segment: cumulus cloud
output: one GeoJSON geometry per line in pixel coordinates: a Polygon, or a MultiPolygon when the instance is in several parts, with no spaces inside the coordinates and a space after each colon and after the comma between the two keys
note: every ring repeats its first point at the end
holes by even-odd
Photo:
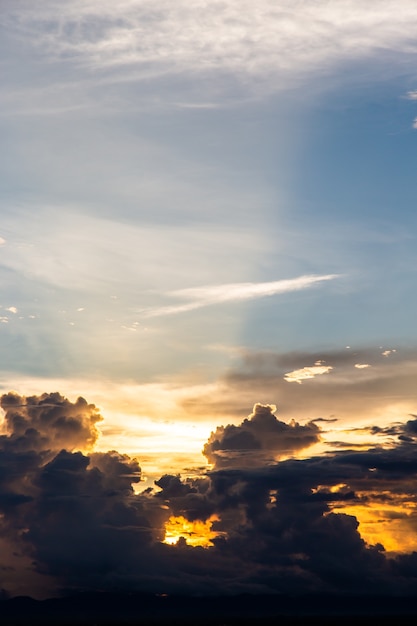
{"type": "Polygon", "coordinates": [[[379,437],[383,430],[389,444],[371,446],[362,450],[341,449],[322,456],[288,459],[288,452],[300,450],[318,441],[322,433],[316,424],[283,423],[274,416],[275,406],[256,404],[251,415],[237,426],[219,427],[209,438],[204,451],[214,466],[210,471],[183,479],[180,475],[163,474],[152,488],[137,491],[143,473],[137,459],[116,451],[84,453],[79,448],[90,446],[96,434],[97,408],[81,399],[71,402],[58,393],[26,398],[10,392],[2,397],[7,433],[0,437],[0,497],[2,557],[0,583],[7,593],[32,593],[41,579],[50,594],[84,590],[149,591],[156,593],[282,593],[325,592],[417,593],[417,567],[412,553],[396,555],[384,551],[383,542],[368,542],[362,535],[359,520],[351,511],[378,506],[380,525],[388,525],[400,503],[411,513],[400,516],[403,532],[416,533],[417,519],[412,506],[415,501],[417,427],[415,415],[406,421],[370,429],[370,437],[379,437]],[[198,531],[210,533],[209,548],[188,545],[186,536],[174,546],[163,543],[167,521],[171,530],[184,524],[193,542],[198,531]],[[74,421],[79,424],[78,436],[74,437],[74,421]]]}
{"type": "Polygon", "coordinates": [[[58,393],[45,393],[40,396],[23,397],[13,391],[1,396],[0,405],[5,413],[4,417],[6,430],[11,440],[18,442],[21,449],[49,450],[59,450],[64,447],[69,450],[91,449],[94,445],[99,434],[96,424],[103,419],[94,404],[89,404],[81,396],[74,404],[58,393]]]}
{"type": "MultiPolygon", "coordinates": [[[[44,577],[52,591],[62,585],[72,588],[94,588],[112,572],[116,571],[122,559],[133,559],[132,544],[139,551],[150,541],[151,533],[148,520],[144,515],[139,501],[133,499],[133,484],[141,480],[141,470],[137,460],[113,451],[86,456],[81,450],[90,450],[97,438],[98,432],[96,426],[101,417],[96,407],[82,398],[72,402],[57,393],[26,397],[11,392],[1,397],[6,434],[0,436],[0,510],[3,516],[0,529],[4,544],[21,556],[24,567],[29,568],[25,559],[32,559],[32,578],[44,577]]],[[[23,590],[15,583],[8,591],[23,590]]],[[[3,562],[3,571],[7,571],[8,563],[3,562]]],[[[6,580],[0,580],[0,585],[7,586],[6,580]]]]}
{"type": "MultiPolygon", "coordinates": [[[[392,588],[405,590],[414,583],[415,569],[410,568],[410,578],[406,581],[392,574],[399,563],[404,572],[408,556],[385,557],[382,543],[373,546],[366,543],[360,533],[360,525],[355,516],[342,513],[345,506],[363,506],[368,513],[374,505],[378,508],[376,526],[390,525],[392,518],[390,510],[384,514],[384,502],[397,503],[398,509],[415,500],[414,478],[417,471],[415,459],[415,439],[405,441],[399,436],[395,445],[385,450],[379,446],[356,452],[342,451],[329,456],[283,461],[266,467],[217,470],[211,476],[213,484],[212,492],[216,494],[223,519],[230,521],[220,526],[228,534],[228,550],[232,546],[250,560],[264,565],[266,569],[276,567],[276,579],[270,574],[270,584],[279,588],[279,570],[290,565],[301,569],[304,574],[303,584],[317,588],[329,587],[359,590],[361,585],[366,584],[368,592],[392,588]],[[230,514],[230,509],[241,512],[239,519],[230,514]]],[[[414,514],[402,515],[405,522],[401,532],[415,534],[416,522],[414,514]]],[[[414,419],[410,424],[398,428],[398,432],[415,429],[414,419]]]]}
{"type": "Polygon", "coordinates": [[[274,414],[276,407],[272,405],[263,405],[258,403],[253,406],[253,412],[238,426],[231,425],[218,427],[211,435],[203,451],[209,462],[217,468],[226,467],[264,464],[269,455],[270,460],[294,453],[319,441],[320,429],[313,421],[303,426],[293,420],[288,424],[277,419],[274,414]]]}
{"type": "Polygon", "coordinates": [[[139,501],[133,499],[132,483],[140,480],[140,469],[136,461],[111,452],[91,459],[80,452],[73,453],[62,450],[48,463],[41,468],[33,482],[38,494],[24,517],[28,527],[25,538],[38,571],[45,572],[73,589],[94,588],[99,585],[106,584],[106,580],[117,575],[123,561],[131,567],[132,559],[137,558],[151,539],[151,529],[139,501]]]}

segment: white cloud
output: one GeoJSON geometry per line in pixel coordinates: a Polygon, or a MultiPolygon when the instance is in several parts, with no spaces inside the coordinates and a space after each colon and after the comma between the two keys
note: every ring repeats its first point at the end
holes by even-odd
{"type": "Polygon", "coordinates": [[[306,367],[285,374],[284,379],[288,382],[296,382],[300,384],[305,380],[312,379],[319,375],[322,375],[330,372],[333,368],[330,366],[326,366],[320,363],[321,364],[315,364],[314,366],[306,367]]]}
{"type": "Polygon", "coordinates": [[[279,89],[284,75],[306,75],[316,69],[328,69],[347,59],[357,59],[372,55],[381,58],[385,52],[416,53],[417,4],[412,0],[402,0],[400,11],[396,0],[368,3],[357,0],[346,0],[330,3],[326,0],[281,0],[277,3],[273,0],[226,0],[220,3],[206,0],[156,0],[125,0],[116,3],[112,0],[71,0],[61,4],[58,12],[55,0],[44,0],[41,5],[26,1],[15,7],[12,2],[3,15],[3,19],[11,32],[52,58],[70,60],[89,70],[117,68],[117,80],[129,79],[129,73],[121,75],[120,68],[125,66],[132,78],[149,78],[187,72],[220,70],[247,75],[274,75],[273,88],[279,89]]]}
{"type": "Polygon", "coordinates": [[[370,364],[362,364],[358,363],[357,365],[356,363],[354,367],[358,369],[364,369],[370,367],[370,364]]]}
{"type": "Polygon", "coordinates": [[[186,312],[207,306],[221,303],[247,300],[269,296],[305,289],[310,287],[317,283],[334,279],[339,276],[334,274],[318,276],[314,275],[303,276],[293,279],[259,283],[236,283],[184,289],[170,292],[166,295],[191,301],[184,304],[163,306],[141,310],[141,315],[146,318],[163,316],[186,312]]]}

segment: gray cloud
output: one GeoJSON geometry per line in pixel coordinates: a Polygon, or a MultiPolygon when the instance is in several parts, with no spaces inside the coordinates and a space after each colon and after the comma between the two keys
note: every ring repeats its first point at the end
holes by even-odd
{"type": "Polygon", "coordinates": [[[63,446],[70,450],[77,449],[88,449],[93,447],[99,434],[96,425],[102,418],[94,404],[89,404],[81,397],[73,404],[58,393],[46,394],[35,396],[23,397],[14,392],[10,392],[1,396],[0,405],[5,413],[4,417],[6,429],[12,440],[16,442],[20,449],[37,450],[60,450],[63,446]]]}
{"type": "Polygon", "coordinates": [[[270,462],[282,456],[288,455],[305,448],[320,440],[320,429],[313,421],[303,426],[293,420],[288,424],[277,419],[274,414],[275,406],[258,404],[254,405],[252,414],[238,426],[231,425],[218,427],[211,435],[203,451],[209,462],[217,468],[253,464],[257,465],[266,463],[269,456],[270,462]]]}
{"type": "Polygon", "coordinates": [[[325,350],[321,351],[280,353],[271,351],[242,350],[240,357],[219,381],[216,389],[211,388],[209,393],[202,392],[183,398],[183,409],[190,414],[210,415],[229,419],[234,416],[238,419],[247,407],[263,399],[276,403],[281,417],[287,421],[294,419],[301,422],[321,419],[347,419],[349,424],[362,423],[388,423],[397,420],[404,421],[415,409],[415,377],[417,373],[417,355],[414,349],[402,347],[387,357],[383,356],[384,348],[325,350]],[[318,362],[331,369],[325,375],[306,378],[298,385],[284,379],[288,372],[310,367],[318,362]],[[369,367],[361,369],[354,367],[359,361],[368,363],[369,367]]]}

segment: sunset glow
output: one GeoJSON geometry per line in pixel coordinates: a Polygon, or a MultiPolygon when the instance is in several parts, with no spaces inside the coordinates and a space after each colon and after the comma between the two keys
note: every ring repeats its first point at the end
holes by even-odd
{"type": "Polygon", "coordinates": [[[212,540],[217,537],[221,533],[212,530],[212,526],[214,522],[219,521],[218,515],[212,515],[208,520],[204,521],[199,520],[191,521],[182,516],[170,516],[165,525],[165,534],[164,543],[171,545],[177,544],[180,538],[184,538],[187,544],[194,547],[199,546],[207,548],[213,545],[212,540]]]}
{"type": "Polygon", "coordinates": [[[338,511],[355,516],[359,522],[359,532],[362,538],[370,545],[381,544],[387,552],[406,553],[417,551],[417,538],[415,528],[417,505],[415,501],[407,501],[400,497],[396,498],[394,494],[392,504],[383,504],[373,503],[365,506],[357,505],[341,507],[338,511]]]}

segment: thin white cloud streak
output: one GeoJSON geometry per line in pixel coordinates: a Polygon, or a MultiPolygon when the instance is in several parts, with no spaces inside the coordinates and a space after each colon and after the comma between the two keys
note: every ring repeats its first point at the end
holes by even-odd
{"type": "Polygon", "coordinates": [[[325,374],[330,372],[334,368],[331,366],[320,365],[316,364],[315,366],[307,367],[289,372],[284,376],[284,380],[288,382],[296,382],[301,385],[303,381],[315,378],[317,376],[325,374]]]}
{"type": "Polygon", "coordinates": [[[221,3],[205,0],[196,0],[191,3],[187,0],[130,0],[115,2],[111,0],[72,0],[60,4],[58,12],[56,0],[45,0],[41,5],[30,2],[11,4],[3,13],[2,20],[7,29],[25,43],[29,42],[51,59],[71,61],[90,70],[115,68],[120,81],[120,70],[123,65],[136,77],[149,78],[171,74],[220,70],[246,75],[275,77],[275,89],[280,88],[283,75],[292,75],[296,79],[316,69],[329,69],[348,59],[357,59],[374,55],[378,59],[385,53],[416,53],[417,5],[414,0],[402,0],[400,11],[396,0],[368,3],[357,0],[342,0],[331,3],[326,0],[257,0],[226,0],[221,3]]]}
{"type": "Polygon", "coordinates": [[[236,283],[185,289],[168,292],[168,296],[192,300],[184,304],[163,306],[140,311],[141,316],[145,318],[159,317],[183,313],[202,308],[211,305],[248,300],[306,289],[320,282],[332,280],[340,276],[336,274],[328,275],[306,275],[291,279],[260,283],[236,283]]]}

